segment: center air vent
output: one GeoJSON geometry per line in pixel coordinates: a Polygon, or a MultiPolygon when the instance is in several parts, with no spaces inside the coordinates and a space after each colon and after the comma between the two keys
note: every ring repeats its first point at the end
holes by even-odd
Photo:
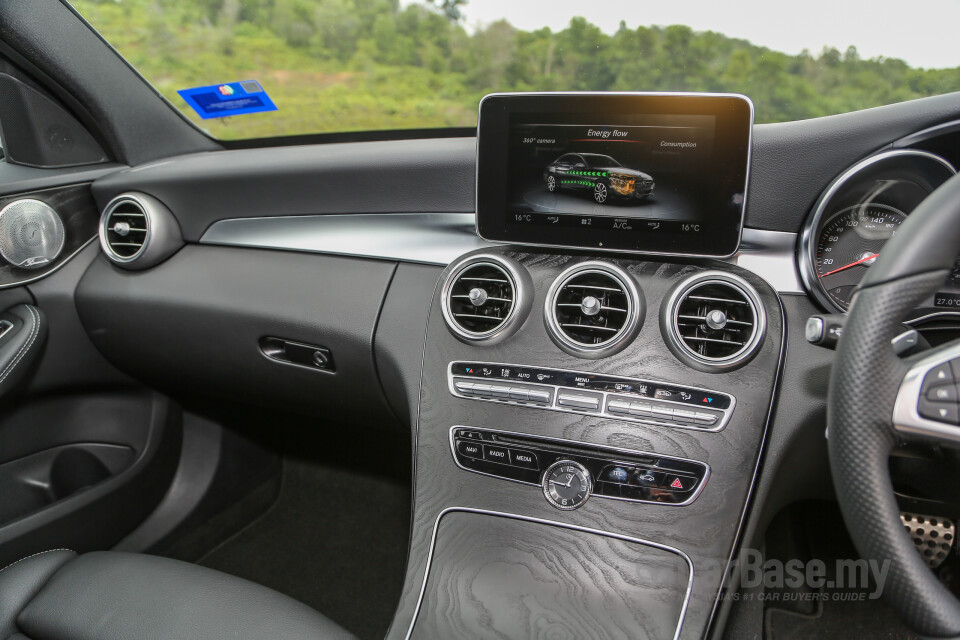
{"type": "Polygon", "coordinates": [[[704,272],[683,282],[677,287],[664,307],[665,315],[662,319],[667,340],[673,351],[683,360],[705,370],[729,370],[744,363],[754,355],[763,337],[765,326],[765,316],[756,291],[741,278],[721,272],[704,272]]]}
{"type": "Polygon", "coordinates": [[[632,278],[616,266],[603,262],[583,262],[561,273],[550,288],[546,299],[545,317],[548,330],[558,345],[573,355],[594,358],[609,355],[625,347],[640,328],[644,311],[644,302],[632,278]]]}
{"type": "Polygon", "coordinates": [[[529,305],[524,303],[525,288],[521,272],[525,273],[520,266],[499,257],[479,255],[470,257],[454,268],[444,285],[442,294],[444,299],[443,312],[447,324],[458,337],[471,341],[487,340],[503,334],[510,328],[516,325],[516,320],[525,314],[525,310],[529,305]]]}

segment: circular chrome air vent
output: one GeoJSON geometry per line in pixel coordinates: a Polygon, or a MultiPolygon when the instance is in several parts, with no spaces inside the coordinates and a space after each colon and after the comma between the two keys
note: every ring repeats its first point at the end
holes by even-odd
{"type": "Polygon", "coordinates": [[[486,255],[474,255],[456,265],[445,282],[442,289],[444,317],[449,327],[458,337],[470,341],[481,341],[504,335],[507,330],[516,327],[529,305],[524,303],[525,289],[530,286],[523,283],[530,278],[521,277],[522,267],[503,258],[486,255]]]}
{"type": "Polygon", "coordinates": [[[184,245],[179,226],[173,214],[157,199],[142,193],[127,193],[116,197],[107,204],[100,218],[99,238],[102,249],[111,261],[127,269],[142,269],[155,265],[169,257],[184,245]]]}
{"type": "Polygon", "coordinates": [[[101,217],[100,239],[104,250],[113,261],[120,262],[128,262],[136,259],[146,246],[150,236],[150,221],[146,207],[137,196],[125,195],[114,199],[109,203],[101,217]]]}
{"type": "Polygon", "coordinates": [[[731,274],[710,271],[698,274],[683,281],[676,287],[663,308],[661,324],[668,345],[680,359],[702,370],[727,371],[745,363],[754,355],[764,336],[766,319],[758,294],[745,280],[731,274]]]}
{"type": "Polygon", "coordinates": [[[570,267],[559,275],[548,291],[545,305],[545,320],[548,331],[558,345],[569,353],[583,357],[596,358],[612,354],[626,346],[640,328],[645,308],[644,301],[632,277],[618,267],[606,262],[589,261],[570,267]]]}

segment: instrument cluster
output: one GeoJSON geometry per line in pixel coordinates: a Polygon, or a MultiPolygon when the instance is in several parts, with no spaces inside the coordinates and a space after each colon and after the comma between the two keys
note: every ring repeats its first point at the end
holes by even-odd
{"type": "MultiPolygon", "coordinates": [[[[894,149],[877,154],[858,163],[839,176],[820,197],[801,234],[799,254],[800,273],[808,290],[827,311],[844,313],[848,311],[856,289],[889,241],[914,209],[931,193],[956,173],[954,167],[945,159],[930,152],[911,149],[894,149]]],[[[920,306],[913,318],[927,317],[955,309],[960,312],[960,258],[941,291],[920,306]]]]}

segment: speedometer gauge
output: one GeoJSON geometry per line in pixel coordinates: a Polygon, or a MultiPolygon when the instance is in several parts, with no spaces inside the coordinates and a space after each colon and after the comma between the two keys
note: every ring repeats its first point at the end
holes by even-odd
{"type": "MultiPolygon", "coordinates": [[[[923,150],[897,148],[884,151],[860,161],[839,175],[820,196],[805,223],[800,236],[798,263],[800,275],[808,292],[829,312],[847,312],[858,288],[885,245],[897,232],[903,222],[925,198],[955,174],[952,165],[943,158],[923,150]]],[[[960,290],[960,281],[953,285],[960,290]]]]}
{"type": "Polygon", "coordinates": [[[816,246],[815,263],[817,275],[824,290],[833,302],[844,311],[848,310],[854,290],[878,256],[885,243],[893,236],[906,218],[906,214],[892,206],[880,204],[853,205],[838,212],[828,219],[820,232],[816,246]]]}

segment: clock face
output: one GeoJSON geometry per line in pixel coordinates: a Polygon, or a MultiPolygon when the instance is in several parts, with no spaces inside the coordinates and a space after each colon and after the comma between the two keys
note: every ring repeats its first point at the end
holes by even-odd
{"type": "Polygon", "coordinates": [[[544,495],[551,504],[559,509],[566,510],[576,509],[585,503],[589,496],[592,489],[592,479],[588,470],[578,463],[568,460],[561,460],[550,466],[543,475],[542,484],[544,495]]]}

